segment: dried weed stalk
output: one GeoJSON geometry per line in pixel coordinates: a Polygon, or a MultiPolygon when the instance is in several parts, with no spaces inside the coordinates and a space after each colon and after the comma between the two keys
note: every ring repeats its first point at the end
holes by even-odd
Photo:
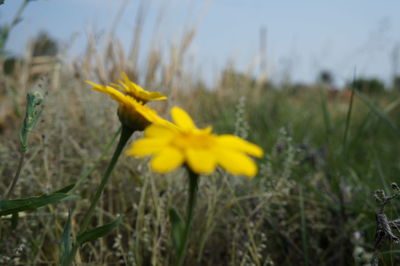
{"type": "Polygon", "coordinates": [[[399,234],[400,232],[400,218],[393,220],[389,220],[385,213],[384,214],[384,209],[387,204],[394,199],[398,198],[400,195],[400,187],[396,183],[392,183],[391,186],[395,193],[387,197],[383,190],[376,190],[374,196],[375,200],[380,205],[379,210],[376,216],[376,224],[377,224],[375,236],[374,251],[374,255],[372,265],[378,265],[377,253],[379,249],[382,245],[385,240],[389,240],[389,242],[400,243],[400,237],[393,233],[392,229],[396,229],[399,234]]]}

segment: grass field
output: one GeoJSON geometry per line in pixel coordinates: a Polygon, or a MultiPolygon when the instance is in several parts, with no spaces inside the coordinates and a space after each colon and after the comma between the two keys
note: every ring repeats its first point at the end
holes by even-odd
{"type": "MultiPolygon", "coordinates": [[[[0,189],[2,198],[17,170],[20,156],[19,132],[24,118],[27,92],[39,90],[44,96],[43,110],[38,123],[28,138],[28,148],[20,177],[9,199],[38,196],[78,182],[70,193],[79,196],[31,211],[20,212],[17,226],[12,228],[10,216],[2,216],[0,222],[0,265],[59,265],[62,235],[68,220],[68,211],[72,212],[71,228],[74,238],[92,196],[111,157],[120,125],[117,114],[117,103],[90,89],[85,80],[106,84],[119,80],[122,70],[146,89],[159,91],[169,96],[167,101],[151,105],[165,118],[169,118],[169,110],[174,104],[184,108],[202,128],[212,124],[215,132],[235,134],[264,148],[265,156],[257,161],[259,169],[256,178],[235,177],[220,169],[209,175],[200,177],[198,199],[184,265],[370,265],[375,254],[380,265],[397,265],[400,260],[398,246],[391,241],[386,242],[374,253],[376,224],[375,215],[379,209],[374,197],[375,190],[382,189],[389,195],[394,193],[391,182],[399,182],[400,170],[399,150],[400,146],[400,96],[398,91],[390,90],[377,94],[362,93],[355,88],[347,88],[334,95],[324,84],[315,84],[299,88],[289,85],[272,85],[261,79],[227,69],[220,73],[220,81],[207,86],[185,71],[186,53],[194,33],[189,31],[165,57],[158,49],[150,52],[145,66],[140,66],[134,56],[138,51],[128,53],[110,39],[105,41],[101,50],[90,38],[85,55],[76,60],[59,60],[63,54],[34,56],[32,45],[25,57],[17,59],[12,70],[6,69],[7,55],[1,56],[0,90],[0,189]]],[[[168,210],[173,207],[184,213],[187,199],[186,171],[178,170],[164,175],[151,172],[147,160],[121,156],[90,223],[93,227],[107,223],[123,214],[122,223],[105,237],[86,243],[76,255],[77,265],[173,265],[175,258],[171,236],[171,226],[168,210]]],[[[389,219],[399,219],[398,202],[394,201],[384,209],[389,219]]],[[[144,134],[136,132],[131,143],[144,134]]]]}

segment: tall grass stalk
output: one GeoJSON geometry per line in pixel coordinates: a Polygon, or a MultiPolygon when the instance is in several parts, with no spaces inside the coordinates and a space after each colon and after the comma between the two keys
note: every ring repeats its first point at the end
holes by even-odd
{"type": "Polygon", "coordinates": [[[343,137],[342,146],[343,151],[345,151],[347,142],[347,140],[349,133],[349,128],[353,106],[355,90],[356,89],[353,85],[351,89],[351,94],[347,112],[346,119],[345,129],[343,137]]]}

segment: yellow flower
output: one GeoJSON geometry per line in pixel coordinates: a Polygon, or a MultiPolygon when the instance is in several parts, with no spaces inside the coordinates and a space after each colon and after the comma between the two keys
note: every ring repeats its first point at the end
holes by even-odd
{"type": "Polygon", "coordinates": [[[112,98],[119,103],[118,114],[120,120],[123,125],[131,128],[134,130],[143,130],[152,123],[163,124],[169,124],[171,123],[158,116],[156,111],[143,104],[149,100],[157,100],[166,99],[166,97],[157,92],[149,92],[144,90],[139,86],[130,81],[124,73],[123,74],[126,83],[121,82],[120,88],[124,86],[123,92],[110,86],[104,86],[88,81],[85,82],[92,85],[94,90],[107,94],[112,98]]]}
{"type": "Polygon", "coordinates": [[[138,101],[144,104],[149,101],[156,100],[163,100],[168,98],[166,96],[158,92],[150,92],[145,90],[141,87],[133,82],[129,80],[128,76],[124,73],[122,73],[123,80],[119,80],[119,84],[114,83],[110,84],[115,87],[109,86],[105,86],[88,81],[85,81],[89,84],[93,86],[93,89],[102,92],[104,92],[105,87],[109,90],[118,91],[118,92],[122,91],[123,93],[132,97],[138,101]],[[117,89],[113,87],[119,88],[117,89]]]}
{"type": "Polygon", "coordinates": [[[199,174],[210,174],[218,165],[235,175],[244,175],[252,178],[257,173],[257,167],[255,163],[248,155],[262,158],[263,152],[261,148],[234,135],[215,135],[211,133],[211,127],[203,129],[198,129],[189,115],[183,110],[177,107],[171,109],[171,114],[176,126],[153,124],[145,130],[145,137],[133,143],[126,153],[132,156],[141,157],[152,155],[151,166],[154,171],[164,173],[171,171],[183,164],[187,165],[195,172],[199,174]]]}
{"type": "Polygon", "coordinates": [[[114,83],[110,84],[118,88],[122,91],[134,98],[138,101],[145,103],[149,101],[156,100],[163,100],[168,98],[164,95],[158,92],[150,92],[145,90],[141,87],[133,82],[129,80],[128,76],[123,72],[122,74],[123,80],[118,81],[119,84],[114,83]]]}

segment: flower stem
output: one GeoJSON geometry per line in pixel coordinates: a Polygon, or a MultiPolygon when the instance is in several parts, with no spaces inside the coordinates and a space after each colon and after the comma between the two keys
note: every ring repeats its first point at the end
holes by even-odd
{"type": "Polygon", "coordinates": [[[187,167],[189,175],[189,191],[188,189],[189,196],[187,208],[187,215],[185,228],[183,236],[183,244],[181,249],[177,251],[177,265],[179,266],[183,265],[183,264],[187,250],[188,239],[191,228],[192,220],[197,197],[199,175],[191,170],[189,167],[187,167]]]}
{"type": "MultiPolygon", "coordinates": [[[[91,204],[88,210],[85,214],[83,218],[82,224],[80,229],[78,235],[84,232],[87,228],[93,215],[95,209],[98,202],[111,175],[111,173],[118,160],[118,159],[130,137],[134,132],[131,128],[124,126],[122,128],[120,139],[112,158],[106,170],[103,175],[100,185],[98,187],[96,192],[91,201],[91,204]]],[[[75,242],[67,259],[64,265],[67,266],[71,265],[79,248],[79,244],[75,242]]]]}
{"type": "Polygon", "coordinates": [[[109,151],[112,147],[116,140],[121,134],[122,127],[120,127],[116,132],[103,150],[102,150],[100,155],[93,163],[89,168],[89,169],[82,173],[79,178],[72,190],[69,192],[72,192],[78,188],[81,183],[85,181],[90,174],[91,174],[104,158],[109,151]]]}
{"type": "Polygon", "coordinates": [[[5,193],[4,199],[8,199],[10,196],[19,178],[23,164],[26,152],[27,151],[21,151],[20,158],[17,169],[16,173],[10,185],[7,190],[6,195],[5,193]]]}
{"type": "Polygon", "coordinates": [[[103,176],[100,184],[94,196],[91,201],[91,204],[83,219],[82,224],[80,231],[81,233],[86,230],[94,211],[97,204],[111,175],[110,175],[125,145],[134,131],[127,127],[123,127],[122,130],[120,139],[118,145],[108,166],[103,176]]]}

